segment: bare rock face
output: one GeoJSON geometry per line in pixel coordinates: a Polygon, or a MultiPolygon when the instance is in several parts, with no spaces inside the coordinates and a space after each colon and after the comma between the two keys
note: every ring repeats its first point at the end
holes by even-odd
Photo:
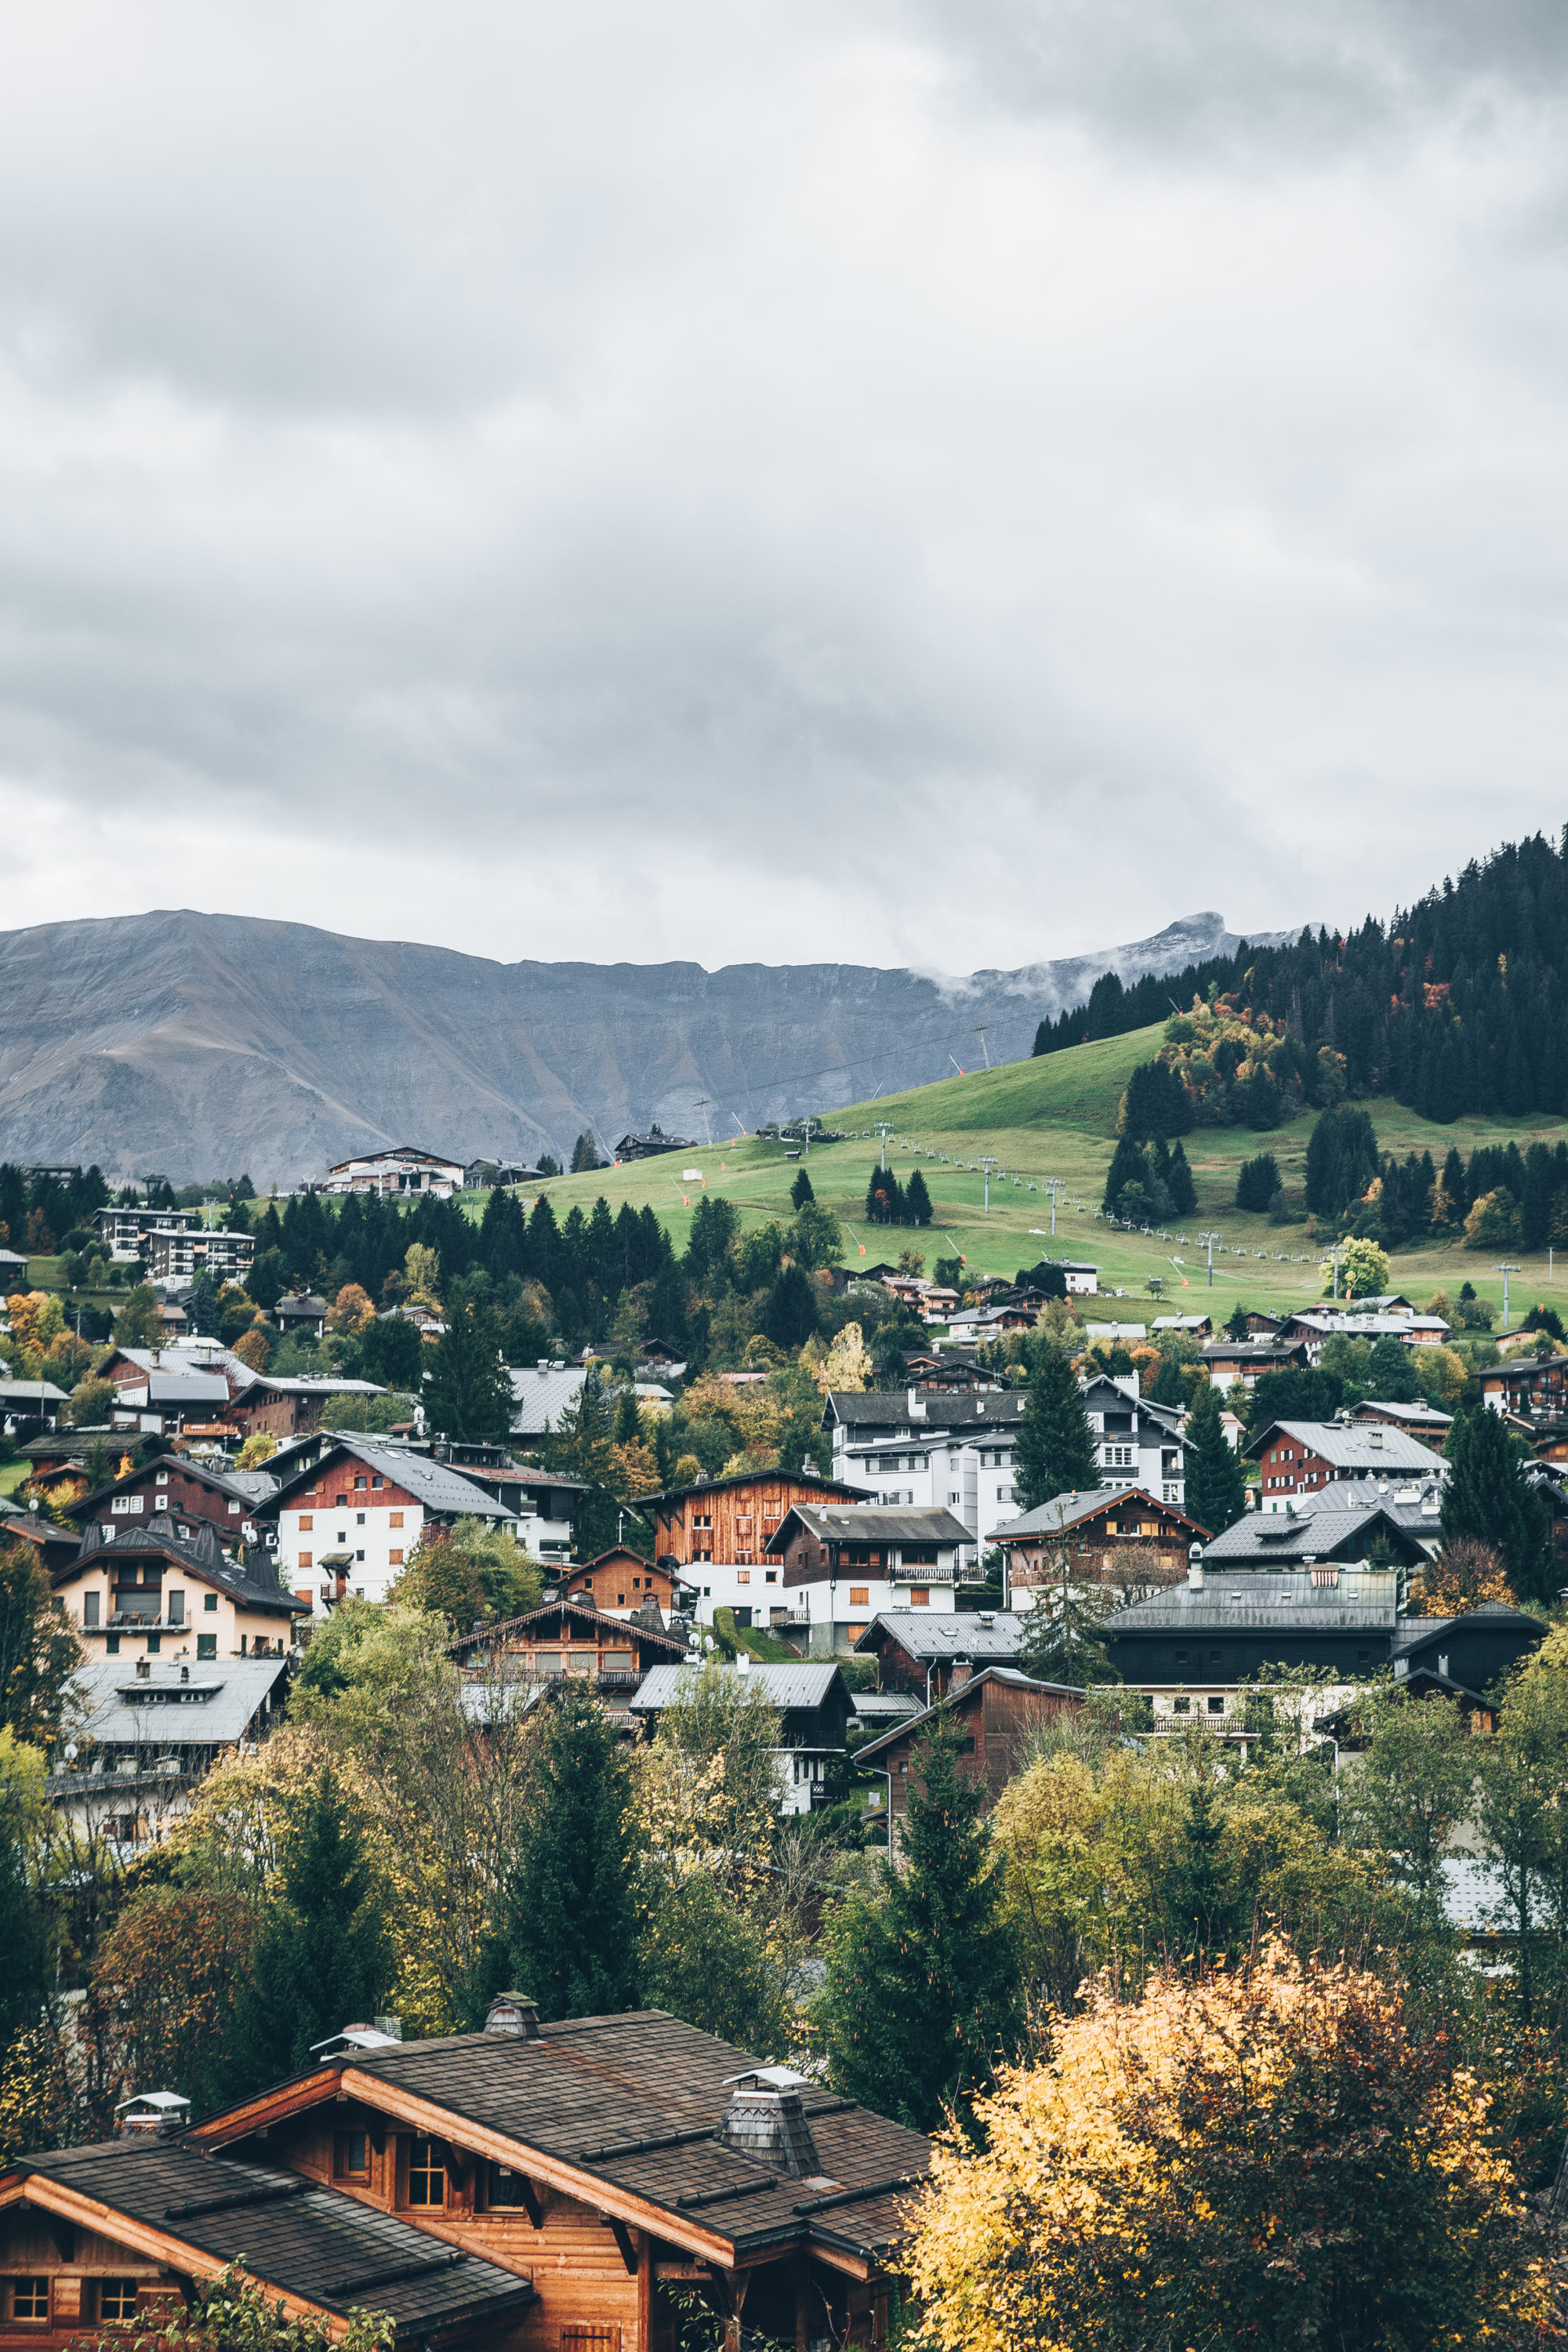
{"type": "Polygon", "coordinates": [[[113,1176],[158,1171],[180,1183],[247,1170],[259,1187],[299,1181],[355,1150],[408,1142],[469,1159],[563,1157],[584,1129],[607,1144],[629,1129],[719,1135],[930,1081],[979,1061],[978,1024],[993,1062],[1027,1055],[1038,1020],[1082,1002],[1101,972],[1167,974],[1240,944],[1215,912],[1189,916],[1151,939],[1089,956],[961,977],[846,965],[731,965],[711,974],[696,964],[501,963],[417,944],[355,940],[300,925],[182,910],[51,925],[0,935],[0,1159],[96,1162],[113,1176]]]}

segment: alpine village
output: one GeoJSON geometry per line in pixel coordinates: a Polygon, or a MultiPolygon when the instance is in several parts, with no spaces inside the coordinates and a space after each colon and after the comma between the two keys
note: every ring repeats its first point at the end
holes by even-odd
{"type": "Polygon", "coordinates": [[[1126,982],[1110,972],[1019,1061],[713,1143],[662,1130],[565,1137],[536,1166],[463,1158],[422,1134],[268,1188],[77,1164],[0,1166],[0,2352],[114,2345],[403,2352],[1016,2352],[1540,2346],[1561,2339],[1568,2274],[1568,1339],[1554,1255],[1568,1245],[1568,841],[1505,847],[1390,919],[1126,982]]]}

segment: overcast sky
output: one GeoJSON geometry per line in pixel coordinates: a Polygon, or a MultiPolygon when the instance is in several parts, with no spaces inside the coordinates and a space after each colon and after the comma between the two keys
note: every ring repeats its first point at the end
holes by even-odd
{"type": "Polygon", "coordinates": [[[0,52],[0,788],[10,924],[188,904],[517,956],[1012,965],[1136,937],[1199,907],[1251,929],[1385,911],[1502,838],[1562,825],[1568,528],[1568,9],[1546,0],[573,0],[51,2],[7,13],[0,52]]]}

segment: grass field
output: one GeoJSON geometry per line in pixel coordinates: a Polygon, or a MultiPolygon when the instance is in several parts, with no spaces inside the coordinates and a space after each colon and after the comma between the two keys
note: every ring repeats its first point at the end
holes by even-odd
{"type": "MultiPolygon", "coordinates": [[[[1112,1231],[1096,1214],[1114,1145],[1117,1108],[1131,1070],[1158,1047],[1160,1026],[847,1108],[830,1115],[852,1139],[813,1146],[805,1161],[817,1196],[844,1223],[851,1262],[892,1259],[910,1244],[934,1257],[959,1252],[975,1272],[1010,1274],[1048,1253],[1098,1264],[1101,1286],[1152,1313],[1151,1276],[1163,1279],[1167,1305],[1228,1312],[1238,1299],[1262,1307],[1299,1307],[1320,1292],[1319,1251],[1300,1225],[1276,1227],[1231,1205],[1240,1161],[1264,1150],[1275,1152],[1288,1191],[1300,1189],[1312,1113],[1275,1130],[1200,1129],[1184,1140],[1198,1192],[1198,1215],[1170,1228],[1186,1242],[1112,1231]],[[868,1174],[882,1148],[872,1123],[889,1120],[889,1164],[904,1176],[919,1164],[933,1200],[936,1219],[925,1233],[868,1226],[862,1214],[868,1174]],[[1049,1197],[1028,1188],[1052,1177],[1067,1187],[1052,1242],[1049,1197]],[[1211,1296],[1196,1234],[1219,1233],[1211,1296]],[[995,1158],[988,1213],[980,1161],[995,1158]]],[[[739,1138],[685,1153],[550,1181],[546,1189],[559,1218],[604,1194],[611,1206],[651,1204],[681,1249],[703,1190],[724,1192],[748,1221],[789,1216],[788,1189],[797,1168],[782,1145],[739,1138]]],[[[1467,1155],[1479,1144],[1568,1137],[1568,1123],[1463,1119],[1437,1127],[1386,1098],[1368,1104],[1383,1148],[1399,1156],[1429,1149],[1438,1163],[1455,1143],[1467,1155]]],[[[1391,1283],[1423,1300],[1441,1286],[1452,1295],[1466,1278],[1501,1307],[1502,1283],[1489,1257],[1460,1247],[1424,1247],[1394,1255],[1391,1283]]],[[[1512,1319],[1555,1291],[1545,1255],[1524,1258],[1511,1286],[1512,1319]]]]}

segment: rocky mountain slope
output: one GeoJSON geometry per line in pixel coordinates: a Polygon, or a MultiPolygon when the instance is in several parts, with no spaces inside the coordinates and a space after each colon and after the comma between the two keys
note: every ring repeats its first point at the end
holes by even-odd
{"type": "Polygon", "coordinates": [[[468,1158],[567,1156],[577,1133],[590,1127],[605,1144],[657,1118],[668,1131],[701,1138],[923,1083],[961,1066],[1027,1055],[1039,1018],[1082,1001],[1101,971],[1168,973],[1238,944],[1216,913],[1194,914],[1150,939],[1095,954],[961,978],[849,965],[660,965],[498,962],[415,943],[356,940],[301,925],[182,910],[43,926],[0,936],[0,1159],[96,1161],[113,1176],[160,1170],[178,1183],[247,1169],[259,1188],[315,1175],[353,1150],[404,1141],[468,1158]]]}

